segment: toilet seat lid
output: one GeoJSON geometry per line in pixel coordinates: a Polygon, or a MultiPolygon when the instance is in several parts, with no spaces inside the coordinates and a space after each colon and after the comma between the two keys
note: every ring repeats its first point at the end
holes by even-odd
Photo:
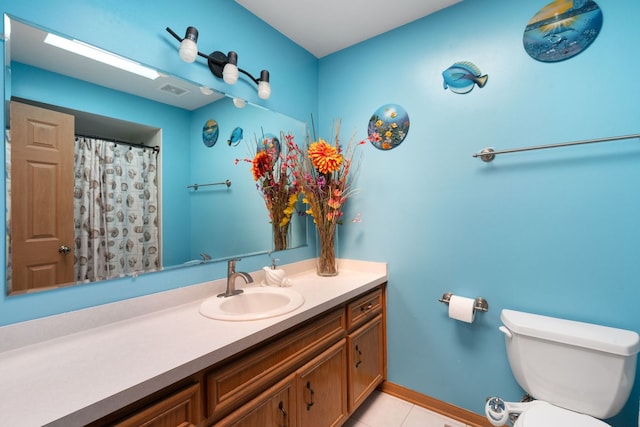
{"type": "Polygon", "coordinates": [[[533,406],[520,414],[513,427],[565,427],[569,426],[592,427],[610,427],[610,425],[600,420],[587,415],[575,412],[555,406],[546,402],[536,401],[540,403],[533,406]]]}

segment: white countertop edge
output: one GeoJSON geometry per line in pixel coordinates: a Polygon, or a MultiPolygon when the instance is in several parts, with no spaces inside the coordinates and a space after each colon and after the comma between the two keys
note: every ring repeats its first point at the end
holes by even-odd
{"type": "MultiPolygon", "coordinates": [[[[3,407],[3,421],[9,425],[34,426],[65,426],[84,425],[189,376],[249,347],[290,328],[387,281],[387,263],[339,260],[340,275],[329,278],[320,278],[315,273],[313,259],[283,266],[294,287],[302,292],[306,300],[302,307],[284,316],[249,322],[223,322],[205,318],[196,311],[202,300],[211,296],[225,285],[223,279],[102,306],[56,316],[53,323],[58,326],[102,315],[106,316],[92,322],[90,328],[42,342],[0,353],[0,372],[4,378],[0,385],[0,401],[3,407]],[[55,372],[42,365],[64,353],[77,355],[78,359],[52,363],[55,372]],[[124,348],[110,348],[108,343],[121,342],[124,348]],[[147,348],[151,354],[147,364],[143,359],[147,348]],[[15,372],[29,370],[28,366],[40,366],[32,372],[15,372]],[[108,364],[100,365],[100,357],[107,358],[108,364]],[[174,342],[178,348],[167,346],[165,341],[174,342]],[[37,412],[32,409],[33,402],[39,402],[37,412]],[[20,396],[20,389],[24,385],[25,396],[20,396]],[[114,372],[126,373],[119,378],[114,372]],[[43,373],[50,379],[43,382],[43,373]],[[97,349],[103,342],[106,348],[97,349]],[[218,334],[223,328],[226,334],[218,334]]],[[[22,332],[46,325],[46,319],[39,319],[27,327],[23,325],[14,330],[22,332]]],[[[264,272],[251,273],[258,284],[263,278],[264,272]]]]}
{"type": "MultiPolygon", "coordinates": [[[[205,298],[215,293],[222,292],[226,285],[226,277],[202,283],[92,307],[8,325],[0,327],[0,354],[12,350],[50,340],[143,315],[205,298]]],[[[387,276],[386,264],[355,260],[348,260],[340,259],[338,268],[376,272],[387,276]]],[[[290,276],[311,270],[315,267],[315,259],[310,259],[279,266],[290,276]]],[[[264,281],[264,273],[261,269],[251,273],[256,283],[264,281]]]]}

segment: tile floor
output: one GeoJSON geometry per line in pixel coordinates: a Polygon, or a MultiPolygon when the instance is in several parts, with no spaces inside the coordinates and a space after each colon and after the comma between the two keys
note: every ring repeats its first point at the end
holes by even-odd
{"type": "Polygon", "coordinates": [[[344,425],[344,427],[468,427],[460,422],[449,419],[443,416],[390,395],[375,390],[370,397],[363,403],[344,425]]]}

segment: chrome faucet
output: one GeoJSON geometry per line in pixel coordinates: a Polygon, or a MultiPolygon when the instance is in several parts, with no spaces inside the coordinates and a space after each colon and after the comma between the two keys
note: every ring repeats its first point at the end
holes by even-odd
{"type": "Polygon", "coordinates": [[[219,297],[228,297],[239,294],[244,291],[240,289],[236,290],[235,287],[235,281],[237,277],[242,277],[246,283],[252,283],[253,279],[251,275],[247,273],[243,272],[235,272],[236,262],[241,260],[240,258],[228,259],[227,278],[227,286],[225,292],[217,295],[219,297]]]}

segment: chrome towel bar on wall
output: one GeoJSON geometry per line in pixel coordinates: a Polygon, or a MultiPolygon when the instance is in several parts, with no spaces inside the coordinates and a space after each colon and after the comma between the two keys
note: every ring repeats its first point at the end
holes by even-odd
{"type": "Polygon", "coordinates": [[[212,183],[202,184],[195,184],[187,186],[187,188],[193,188],[195,192],[196,191],[197,191],[199,187],[210,186],[221,185],[225,185],[228,187],[232,186],[231,185],[231,180],[227,180],[223,182],[212,183]]]}
{"type": "Polygon", "coordinates": [[[503,150],[499,150],[497,151],[490,147],[482,149],[479,153],[472,154],[474,158],[480,157],[485,162],[490,162],[499,154],[505,154],[518,152],[544,149],[562,147],[594,143],[615,141],[640,138],[640,134],[633,134],[631,135],[617,136],[570,142],[544,145],[520,148],[503,150]]]}

